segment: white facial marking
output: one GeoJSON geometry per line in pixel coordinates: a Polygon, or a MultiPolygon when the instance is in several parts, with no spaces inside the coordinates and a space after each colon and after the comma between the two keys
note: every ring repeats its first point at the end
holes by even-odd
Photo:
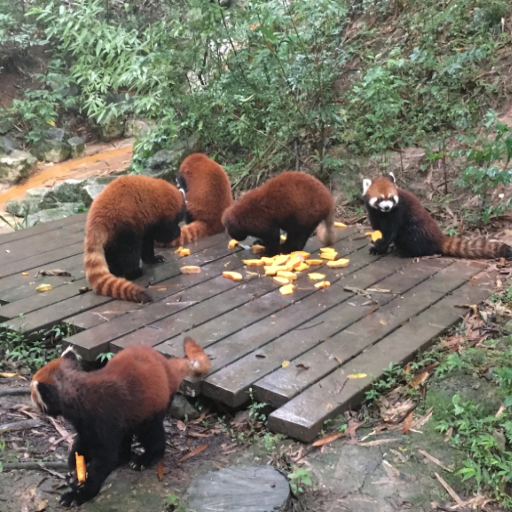
{"type": "Polygon", "coordinates": [[[72,346],[70,345],[62,352],[61,357],[63,357],[68,353],[72,352],[75,356],[77,359],[81,359],[81,358],[78,353],[74,350],[72,346]]]}
{"type": "Polygon", "coordinates": [[[396,183],[396,179],[393,173],[391,172],[390,171],[389,175],[394,183],[395,181],[396,183]]]}
{"type": "Polygon", "coordinates": [[[365,195],[367,191],[371,184],[371,180],[369,179],[363,179],[363,195],[365,195]]]}
{"type": "Polygon", "coordinates": [[[381,211],[386,212],[390,211],[393,207],[394,205],[393,201],[385,200],[386,201],[381,201],[378,205],[381,211]]]}
{"type": "Polygon", "coordinates": [[[371,207],[375,207],[375,205],[378,199],[377,197],[374,197],[369,200],[369,203],[371,207]]]}
{"type": "Polygon", "coordinates": [[[36,407],[40,410],[44,412],[47,408],[39,392],[38,387],[38,381],[32,381],[30,385],[31,393],[31,397],[32,401],[36,407]],[[34,396],[35,394],[35,398],[34,400],[34,396]]]}
{"type": "Polygon", "coordinates": [[[392,196],[394,197],[395,205],[398,204],[399,200],[399,196],[397,195],[392,196]]]}

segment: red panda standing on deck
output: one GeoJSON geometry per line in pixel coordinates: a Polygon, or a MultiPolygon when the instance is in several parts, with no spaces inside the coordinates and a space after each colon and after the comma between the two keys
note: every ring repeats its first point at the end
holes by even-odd
{"type": "Polygon", "coordinates": [[[385,254],[392,242],[401,255],[407,257],[418,257],[438,254],[463,258],[496,258],[501,257],[512,258],[512,247],[503,243],[488,241],[482,238],[474,240],[465,240],[458,237],[450,237],[443,234],[435,221],[421,203],[418,198],[411,193],[396,186],[394,174],[390,173],[388,177],[379,177],[373,180],[363,179],[363,195],[372,229],[381,231],[383,237],[376,241],[370,250],[371,254],[385,254]]]}
{"type": "Polygon", "coordinates": [[[271,179],[261,186],[248,192],[223,213],[222,221],[230,237],[242,242],[248,235],[259,238],[265,247],[268,256],[302,250],[308,239],[317,227],[317,236],[325,246],[334,243],[334,201],[331,193],[319,180],[303,172],[287,171],[271,179]],[[280,246],[280,229],[287,233],[286,241],[280,246]]]}
{"type": "Polygon", "coordinates": [[[203,154],[196,153],[186,157],[179,168],[178,184],[186,192],[186,211],[185,220],[187,224],[181,228],[181,236],[168,244],[156,243],[156,247],[179,246],[193,242],[199,238],[221,233],[224,229],[221,219],[223,213],[233,202],[230,183],[227,175],[221,166],[203,154]]]}
{"type": "Polygon", "coordinates": [[[140,277],[143,273],[140,267],[140,258],[145,263],[155,263],[164,261],[163,256],[154,254],[154,241],[169,242],[180,236],[179,224],[185,213],[184,194],[165,180],[143,176],[129,175],[118,178],[107,186],[94,200],[87,216],[84,258],[84,266],[87,279],[96,293],[120,299],[138,302],[149,302],[153,299],[143,288],[128,281],[140,277]]]}
{"type": "Polygon", "coordinates": [[[68,460],[69,471],[68,482],[72,490],[63,494],[60,501],[63,506],[81,505],[96,496],[106,478],[117,466],[131,462],[132,468],[139,470],[158,462],[163,458],[165,449],[165,435],[163,422],[168,404],[184,378],[190,375],[204,375],[210,368],[210,362],[203,350],[193,339],[187,338],[184,343],[186,359],[168,359],[149,346],[131,346],[118,353],[102,369],[91,372],[82,371],[76,353],[70,348],[66,349],[60,358],[50,362],[35,374],[30,385],[33,403],[44,413],[53,417],[61,415],[72,423],[77,433],[68,460]],[[85,457],[87,476],[84,484],[79,484],[76,478],[75,453],[85,457]],[[145,450],[141,455],[132,454],[131,449],[134,434],[145,450]]]}

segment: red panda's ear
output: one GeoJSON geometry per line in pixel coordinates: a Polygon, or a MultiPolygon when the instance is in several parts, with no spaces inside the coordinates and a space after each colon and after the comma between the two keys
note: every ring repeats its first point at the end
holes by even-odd
{"type": "Polygon", "coordinates": [[[363,179],[363,196],[365,195],[372,182],[370,179],[363,179]]]}
{"type": "Polygon", "coordinates": [[[62,358],[68,359],[74,361],[78,361],[80,360],[80,356],[75,352],[71,345],[64,350],[64,351],[61,355],[62,358]]]}
{"type": "Polygon", "coordinates": [[[388,175],[389,179],[394,183],[396,183],[396,180],[394,175],[391,171],[388,175]]]}

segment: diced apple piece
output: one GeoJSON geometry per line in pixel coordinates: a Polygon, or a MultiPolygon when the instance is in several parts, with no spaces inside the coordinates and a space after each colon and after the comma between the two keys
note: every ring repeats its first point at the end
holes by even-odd
{"type": "Polygon", "coordinates": [[[325,278],[325,274],[317,273],[313,272],[308,274],[309,279],[314,280],[322,280],[325,278]]]}
{"type": "Polygon", "coordinates": [[[295,285],[291,284],[287,284],[287,285],[282,286],[279,290],[282,295],[287,295],[292,294],[295,288],[295,285]]]}
{"type": "Polygon", "coordinates": [[[231,239],[228,244],[228,249],[233,249],[239,245],[239,242],[237,240],[231,239]]]}
{"type": "Polygon", "coordinates": [[[337,260],[333,261],[329,261],[327,264],[327,267],[332,268],[342,268],[347,267],[350,261],[349,259],[342,259],[344,258],[337,260]]]}
{"type": "Polygon", "coordinates": [[[224,271],[222,274],[223,277],[231,279],[234,281],[240,281],[242,280],[242,276],[240,273],[231,271],[224,271]]]}

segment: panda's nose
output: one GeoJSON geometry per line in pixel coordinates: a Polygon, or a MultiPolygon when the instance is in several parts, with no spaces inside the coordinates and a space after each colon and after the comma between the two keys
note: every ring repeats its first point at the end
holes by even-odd
{"type": "Polygon", "coordinates": [[[382,211],[387,212],[390,210],[390,206],[388,205],[382,205],[381,207],[382,211]]]}

